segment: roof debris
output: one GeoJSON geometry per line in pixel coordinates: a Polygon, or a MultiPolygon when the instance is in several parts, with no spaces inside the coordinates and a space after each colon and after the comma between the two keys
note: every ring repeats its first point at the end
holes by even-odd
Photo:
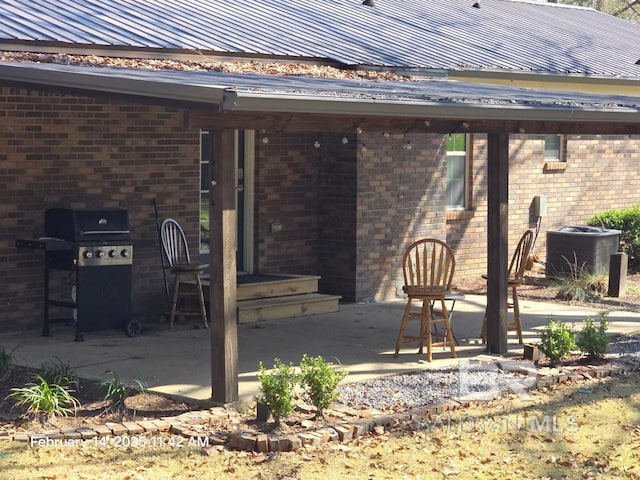
{"type": "Polygon", "coordinates": [[[239,74],[258,74],[282,76],[298,76],[303,77],[366,80],[414,81],[413,77],[398,75],[388,71],[356,70],[349,70],[323,65],[300,63],[263,62],[255,61],[237,62],[214,61],[216,62],[203,61],[110,57],[91,55],[48,54],[43,53],[0,51],[0,60],[12,62],[31,62],[57,64],[75,66],[130,68],[152,70],[208,71],[239,74]]]}

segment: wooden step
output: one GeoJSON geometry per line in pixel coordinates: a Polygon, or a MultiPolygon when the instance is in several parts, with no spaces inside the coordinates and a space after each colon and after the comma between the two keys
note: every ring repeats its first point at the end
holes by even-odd
{"type": "Polygon", "coordinates": [[[340,296],[319,294],[320,293],[307,293],[303,294],[237,301],[238,315],[238,323],[243,324],[269,320],[289,318],[299,316],[336,312],[339,311],[339,304],[340,296]]]}
{"type": "MultiPolygon", "coordinates": [[[[291,275],[266,275],[262,276],[258,275],[255,281],[245,281],[243,276],[239,276],[237,287],[237,301],[255,299],[286,296],[300,294],[313,293],[318,291],[318,281],[321,277],[315,276],[291,275]]],[[[247,276],[252,279],[255,276],[247,276]]]]}

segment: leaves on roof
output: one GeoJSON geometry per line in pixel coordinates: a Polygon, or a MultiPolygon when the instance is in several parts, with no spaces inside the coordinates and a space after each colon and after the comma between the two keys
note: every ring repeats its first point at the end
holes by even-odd
{"type": "Polygon", "coordinates": [[[152,70],[209,71],[240,74],[258,74],[282,76],[298,76],[320,78],[410,81],[411,77],[399,75],[386,71],[362,70],[349,70],[318,64],[250,61],[203,61],[112,57],[89,55],[50,54],[26,52],[0,52],[0,60],[14,62],[31,62],[94,67],[128,68],[152,70]]]}

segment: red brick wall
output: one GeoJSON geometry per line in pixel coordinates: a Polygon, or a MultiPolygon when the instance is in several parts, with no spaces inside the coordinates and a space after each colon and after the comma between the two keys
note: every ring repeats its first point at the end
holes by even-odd
{"type": "Polygon", "coordinates": [[[317,134],[280,134],[276,132],[268,132],[269,143],[257,142],[256,151],[255,200],[256,234],[256,270],[261,273],[317,274],[318,266],[318,161],[321,150],[314,147],[317,134]],[[275,224],[282,228],[278,231],[274,231],[275,224]]]}
{"type": "MultiPolygon", "coordinates": [[[[471,179],[472,189],[471,210],[464,212],[447,212],[445,205],[446,170],[442,135],[390,135],[374,132],[341,134],[267,132],[269,144],[258,139],[256,150],[256,271],[322,275],[321,291],[343,295],[346,301],[364,301],[396,298],[402,283],[400,260],[404,250],[414,239],[429,236],[448,240],[457,257],[457,279],[486,272],[486,135],[474,135],[471,179]]],[[[193,251],[197,249],[199,198],[199,131],[185,126],[183,109],[135,103],[128,99],[91,98],[6,88],[0,90],[3,108],[0,112],[0,260],[4,278],[0,280],[0,331],[39,327],[42,318],[43,260],[40,253],[16,251],[15,239],[43,235],[43,210],[58,206],[77,208],[123,207],[129,209],[134,248],[134,309],[137,314],[152,318],[164,309],[164,294],[152,199],[158,198],[160,216],[177,218],[187,231],[193,251]]],[[[548,214],[544,219],[534,252],[545,258],[545,231],[571,223],[584,223],[589,216],[612,207],[624,207],[639,203],[640,137],[569,136],[567,141],[565,170],[544,169],[542,136],[514,136],[510,145],[509,243],[512,249],[524,229],[537,226],[530,212],[533,196],[542,194],[548,198],[548,214]]]]}
{"type": "Polygon", "coordinates": [[[356,134],[342,135],[326,135],[322,137],[322,150],[319,161],[318,203],[319,223],[319,268],[318,273],[321,277],[319,285],[322,292],[341,295],[344,301],[353,301],[357,298],[356,285],[357,260],[356,255],[356,222],[358,193],[357,182],[357,147],[356,134]]]}
{"type": "Polygon", "coordinates": [[[445,202],[446,168],[441,135],[388,135],[365,132],[359,136],[358,210],[357,215],[357,300],[362,301],[395,298],[401,291],[402,282],[401,259],[405,248],[418,238],[431,237],[446,240],[446,215],[445,202]]]}
{"type": "MultiPolygon", "coordinates": [[[[535,230],[537,221],[532,215],[531,208],[534,195],[541,195],[547,197],[548,215],[542,218],[539,234],[534,249],[535,253],[544,259],[546,255],[546,231],[555,230],[565,225],[574,224],[584,225],[588,217],[608,209],[626,207],[640,203],[640,174],[637,169],[640,164],[640,136],[568,136],[566,146],[566,163],[564,169],[546,169],[544,159],[544,136],[512,135],[510,142],[509,213],[509,246],[513,249],[523,231],[528,228],[535,230]]],[[[486,135],[474,135],[474,147],[472,176],[473,192],[473,212],[466,213],[457,218],[452,215],[447,225],[447,240],[456,246],[458,266],[457,276],[476,276],[486,271],[486,225],[487,203],[486,178],[486,135]]]]}
{"type": "Polygon", "coordinates": [[[42,317],[43,281],[43,257],[39,252],[17,251],[15,245],[16,238],[31,238],[43,235],[43,210],[52,207],[90,208],[123,207],[129,211],[134,248],[134,313],[148,316],[164,309],[164,293],[152,200],[157,197],[161,216],[172,216],[182,223],[194,248],[198,243],[199,133],[185,128],[183,110],[107,99],[96,99],[7,88],[0,91],[0,145],[0,261],[3,273],[0,291],[0,331],[17,330],[41,326],[42,317]]]}

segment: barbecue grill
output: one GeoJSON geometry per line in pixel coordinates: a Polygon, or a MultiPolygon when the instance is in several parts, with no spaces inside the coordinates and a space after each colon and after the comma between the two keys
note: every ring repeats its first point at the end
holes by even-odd
{"type": "Polygon", "coordinates": [[[77,341],[82,341],[84,332],[123,328],[129,336],[138,336],[141,324],[131,317],[133,247],[129,232],[128,212],[123,209],[79,210],[63,208],[54,208],[45,211],[45,236],[38,239],[18,239],[15,244],[18,248],[44,251],[44,303],[43,336],[50,336],[50,324],[60,322],[75,323],[77,341]],[[75,293],[70,300],[50,298],[51,270],[71,271],[75,293]],[[73,309],[74,317],[51,319],[50,306],[73,309]]]}

